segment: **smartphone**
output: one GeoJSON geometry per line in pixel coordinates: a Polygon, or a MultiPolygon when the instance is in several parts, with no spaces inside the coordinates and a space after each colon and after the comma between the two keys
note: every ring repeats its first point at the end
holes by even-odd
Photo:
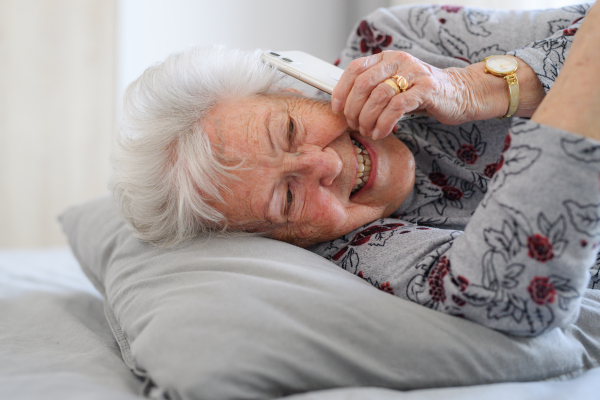
{"type": "MultiPolygon", "coordinates": [[[[265,52],[261,55],[262,61],[268,63],[283,72],[295,78],[327,93],[332,94],[333,89],[343,74],[344,70],[334,65],[302,51],[280,51],[276,52],[265,52]]],[[[422,117],[427,114],[423,111],[415,111],[403,115],[400,120],[422,117]]]]}

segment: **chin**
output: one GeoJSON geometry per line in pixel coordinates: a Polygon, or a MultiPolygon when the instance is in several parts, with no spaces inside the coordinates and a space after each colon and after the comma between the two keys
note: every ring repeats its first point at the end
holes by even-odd
{"type": "Polygon", "coordinates": [[[397,210],[408,197],[413,189],[415,181],[415,162],[413,154],[410,151],[401,141],[391,134],[383,140],[377,142],[373,147],[376,152],[377,164],[376,180],[373,182],[372,193],[372,199],[379,204],[382,210],[382,217],[387,217],[397,210]]]}

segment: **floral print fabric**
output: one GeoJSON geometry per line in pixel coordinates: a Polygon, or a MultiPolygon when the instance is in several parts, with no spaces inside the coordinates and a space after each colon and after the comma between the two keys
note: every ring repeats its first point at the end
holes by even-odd
{"type": "MultiPolygon", "coordinates": [[[[430,117],[399,122],[395,134],[414,154],[417,166],[415,187],[411,196],[392,217],[378,220],[338,239],[315,246],[311,249],[383,291],[445,313],[465,318],[512,335],[533,336],[575,321],[585,288],[600,288],[597,260],[600,238],[600,143],[520,118],[472,122],[458,126],[444,126],[430,117]]],[[[388,49],[404,50],[439,67],[458,66],[477,61],[488,55],[510,52],[538,58],[529,63],[546,86],[551,87],[554,78],[547,73],[549,64],[560,68],[576,29],[589,6],[584,5],[554,10],[516,13],[496,12],[448,6],[411,6],[378,11],[360,22],[341,58],[342,67],[354,58],[388,49]],[[499,27],[526,21],[536,20],[535,25],[499,32],[499,27]]]]}

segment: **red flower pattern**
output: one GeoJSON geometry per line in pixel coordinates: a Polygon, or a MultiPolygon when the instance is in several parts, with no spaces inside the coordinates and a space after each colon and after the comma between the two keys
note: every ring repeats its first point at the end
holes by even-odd
{"type": "Polygon", "coordinates": [[[453,13],[457,13],[464,7],[460,6],[448,5],[445,5],[441,6],[441,9],[445,10],[446,12],[453,13]]]}
{"type": "Polygon", "coordinates": [[[485,169],[484,170],[484,175],[488,177],[488,178],[492,178],[495,174],[502,166],[504,162],[504,157],[501,155],[499,160],[495,163],[486,165],[485,169]]]}
{"type": "Polygon", "coordinates": [[[467,62],[468,64],[472,64],[472,63],[469,59],[462,57],[458,56],[454,56],[455,59],[457,59],[467,62]]]}
{"type": "Polygon", "coordinates": [[[457,201],[461,200],[463,196],[463,192],[460,190],[451,186],[446,186],[442,188],[443,197],[451,201],[457,201]]]}
{"type": "Polygon", "coordinates": [[[456,276],[458,277],[452,279],[452,282],[457,286],[458,286],[460,291],[465,291],[467,288],[469,284],[469,283],[468,279],[460,275],[456,276]]]}
{"type": "Polygon", "coordinates": [[[463,144],[457,151],[456,153],[459,159],[465,163],[471,165],[475,163],[477,161],[478,157],[477,151],[474,146],[473,146],[469,144],[463,144]]]}
{"type": "Polygon", "coordinates": [[[442,187],[449,185],[445,175],[446,174],[444,174],[440,172],[433,172],[428,175],[428,176],[432,183],[435,185],[442,187]]]}
{"type": "MultiPolygon", "coordinates": [[[[390,294],[395,295],[395,294],[394,290],[389,281],[386,281],[385,283],[378,285],[378,289],[390,294]]],[[[372,283],[369,279],[365,277],[362,271],[359,271],[356,275],[362,279],[368,281],[366,282],[372,283]]]]}
{"type": "Polygon", "coordinates": [[[531,282],[527,289],[532,299],[536,304],[541,305],[546,305],[551,303],[555,300],[556,291],[551,281],[546,277],[535,277],[531,282]]]}
{"type": "Polygon", "coordinates": [[[507,134],[504,141],[504,144],[502,152],[503,153],[509,149],[511,142],[512,139],[511,138],[510,134],[507,134]]]}
{"type": "Polygon", "coordinates": [[[541,262],[545,262],[551,260],[554,256],[552,243],[545,237],[539,234],[536,234],[527,238],[528,256],[537,260],[541,262]]]}
{"type": "Polygon", "coordinates": [[[401,223],[397,223],[395,224],[389,224],[372,226],[363,230],[355,235],[349,244],[350,245],[342,247],[332,258],[334,261],[338,261],[347,251],[349,247],[348,246],[359,246],[368,242],[373,234],[381,233],[392,230],[398,227],[405,226],[401,223]]]}
{"type": "Polygon", "coordinates": [[[382,52],[382,47],[388,47],[392,42],[392,36],[388,35],[380,34],[375,31],[366,20],[361,21],[357,30],[357,35],[361,38],[360,45],[360,49],[362,53],[366,53],[370,50],[373,54],[377,54],[382,52]]]}
{"type": "Polygon", "coordinates": [[[398,227],[405,226],[401,223],[395,223],[397,224],[392,224],[378,225],[370,227],[356,234],[350,243],[350,245],[354,246],[358,246],[368,242],[370,240],[371,236],[378,233],[382,233],[388,231],[393,230],[398,227]]]}
{"type": "Polygon", "coordinates": [[[380,288],[379,289],[387,293],[394,295],[394,290],[389,281],[388,281],[378,287],[380,288]]]}
{"type": "Polygon", "coordinates": [[[467,302],[463,299],[455,295],[452,295],[452,299],[455,304],[456,304],[460,307],[464,306],[466,303],[467,302]]]}
{"type": "Polygon", "coordinates": [[[429,293],[431,296],[433,301],[438,302],[444,303],[446,299],[445,291],[444,287],[443,278],[447,275],[450,270],[450,262],[446,256],[442,256],[437,263],[432,269],[427,279],[429,287],[429,293]]]}

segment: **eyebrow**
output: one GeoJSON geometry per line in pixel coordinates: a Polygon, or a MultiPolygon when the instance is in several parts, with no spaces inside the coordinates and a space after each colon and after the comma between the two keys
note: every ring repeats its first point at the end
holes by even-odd
{"type": "Polygon", "coordinates": [[[266,203],[263,212],[263,219],[271,223],[276,223],[273,219],[269,217],[269,211],[271,207],[272,202],[274,201],[275,191],[277,187],[277,185],[273,185],[269,199],[266,203]]]}
{"type": "Polygon", "coordinates": [[[268,137],[272,152],[275,153],[276,151],[274,143],[272,139],[271,132],[269,128],[271,117],[272,111],[270,110],[265,120],[265,127],[267,131],[268,135],[267,134],[268,137]]]}
{"type": "MultiPolygon", "coordinates": [[[[269,210],[271,209],[271,205],[274,200],[275,192],[278,186],[274,184],[272,187],[270,195],[267,201],[263,210],[263,215],[265,220],[271,223],[276,223],[273,219],[269,218],[269,210]]],[[[272,110],[268,110],[270,111],[265,119],[265,126],[271,149],[272,154],[276,154],[277,152],[271,133],[270,128],[269,128],[272,115],[272,110]]]]}

